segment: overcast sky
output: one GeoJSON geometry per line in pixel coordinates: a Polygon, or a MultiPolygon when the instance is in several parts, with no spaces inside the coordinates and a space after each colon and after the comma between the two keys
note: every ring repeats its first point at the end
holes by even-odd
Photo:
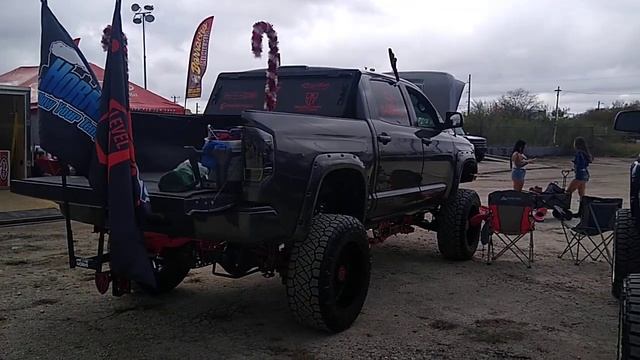
{"type": "MultiPolygon", "coordinates": [[[[156,21],[146,27],[148,88],[164,96],[184,96],[188,55],[195,28],[206,16],[215,15],[209,54],[209,65],[204,80],[203,99],[188,101],[191,109],[197,101],[203,107],[219,72],[266,67],[266,59],[255,59],[250,52],[251,24],[260,20],[271,22],[278,32],[283,65],[302,64],[361,68],[372,67],[381,72],[390,70],[386,48],[392,47],[397,56],[399,70],[435,70],[449,72],[464,81],[472,73],[472,100],[496,97],[508,90],[521,87],[536,93],[552,108],[555,104],[554,88],[562,87],[560,105],[577,113],[596,106],[599,100],[608,106],[615,99],[628,101],[640,99],[640,48],[637,44],[640,33],[640,1],[636,0],[504,0],[452,0],[430,1],[392,0],[276,0],[269,1],[229,0],[156,0],[139,4],[153,3],[156,21]]],[[[39,57],[40,23],[40,2],[36,0],[0,0],[0,74],[22,65],[37,65],[39,57]]],[[[89,61],[104,66],[105,56],[100,45],[101,30],[111,22],[114,0],[49,0],[50,8],[73,37],[81,37],[81,49],[89,61]]],[[[124,0],[122,13],[125,32],[129,39],[130,69],[131,81],[143,85],[142,26],[132,24],[131,0],[124,0]]]]}

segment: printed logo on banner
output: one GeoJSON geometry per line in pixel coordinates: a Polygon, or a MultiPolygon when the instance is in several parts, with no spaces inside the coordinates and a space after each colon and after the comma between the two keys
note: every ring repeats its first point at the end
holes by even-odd
{"type": "Polygon", "coordinates": [[[101,91],[99,85],[93,78],[90,71],[85,65],[76,50],[62,41],[53,41],[49,49],[48,63],[41,68],[39,92],[38,97],[38,105],[40,109],[51,113],[61,119],[76,126],[79,130],[86,134],[94,141],[96,132],[96,124],[94,120],[99,118],[99,108],[101,91]]]}

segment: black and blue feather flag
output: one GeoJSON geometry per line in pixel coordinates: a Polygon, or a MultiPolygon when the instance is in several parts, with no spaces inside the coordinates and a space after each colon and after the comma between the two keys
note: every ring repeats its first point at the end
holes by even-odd
{"type": "Polygon", "coordinates": [[[136,163],[129,103],[126,38],[122,32],[121,15],[121,1],[117,0],[111,28],[106,28],[103,42],[107,55],[102,95],[100,101],[100,118],[98,122],[95,145],[96,160],[90,176],[91,185],[108,209],[108,219],[110,250],[110,269],[114,276],[123,277],[155,288],[156,284],[151,263],[148,257],[144,244],[141,222],[149,201],[144,185],[140,180],[138,168],[136,163]]]}
{"type": "Polygon", "coordinates": [[[87,61],[68,33],[58,21],[49,8],[46,1],[42,1],[41,14],[41,55],[39,73],[38,98],[39,122],[39,130],[42,148],[56,156],[64,163],[72,165],[78,175],[88,175],[93,154],[96,125],[100,116],[99,102],[101,91],[98,81],[87,61]]]}

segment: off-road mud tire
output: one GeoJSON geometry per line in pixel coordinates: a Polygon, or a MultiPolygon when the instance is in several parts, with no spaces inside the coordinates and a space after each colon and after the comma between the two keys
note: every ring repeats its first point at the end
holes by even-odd
{"type": "Polygon", "coordinates": [[[354,217],[344,215],[318,214],[313,218],[308,236],[293,245],[286,281],[286,288],[289,306],[296,320],[305,325],[318,329],[331,332],[340,332],[350,327],[360,313],[368,291],[371,265],[368,239],[362,223],[354,217]]]}
{"type": "Polygon", "coordinates": [[[622,288],[622,282],[627,275],[633,273],[640,273],[640,235],[634,217],[629,209],[620,209],[617,213],[614,232],[613,247],[612,286],[612,295],[619,299],[622,288]]]}
{"type": "Polygon", "coordinates": [[[456,193],[451,196],[443,206],[437,217],[438,227],[437,237],[439,250],[445,259],[459,261],[471,259],[477,249],[480,236],[481,226],[471,227],[469,223],[470,218],[479,213],[480,205],[480,200],[478,194],[474,191],[466,189],[458,189],[456,193]]]}
{"type": "Polygon", "coordinates": [[[640,274],[630,274],[623,282],[620,305],[618,340],[618,359],[640,359],[640,274]]]}

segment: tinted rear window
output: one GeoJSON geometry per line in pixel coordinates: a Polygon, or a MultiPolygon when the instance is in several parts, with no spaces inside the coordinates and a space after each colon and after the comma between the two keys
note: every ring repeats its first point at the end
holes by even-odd
{"type": "MultiPolygon", "coordinates": [[[[338,117],[349,117],[352,113],[353,101],[358,78],[357,73],[347,73],[340,77],[317,76],[281,76],[279,80],[279,87],[276,110],[281,112],[298,113],[338,117]]],[[[219,115],[238,115],[244,110],[262,110],[264,105],[264,92],[265,82],[264,78],[221,78],[217,81],[204,114],[219,115]]]]}

